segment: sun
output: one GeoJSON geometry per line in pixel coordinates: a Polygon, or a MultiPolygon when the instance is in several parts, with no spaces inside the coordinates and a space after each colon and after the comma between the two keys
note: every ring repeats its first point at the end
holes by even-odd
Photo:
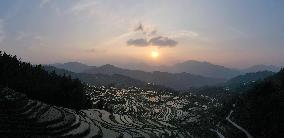
{"type": "Polygon", "coordinates": [[[159,56],[159,52],[157,51],[152,51],[151,53],[151,57],[154,59],[158,58],[159,56]]]}

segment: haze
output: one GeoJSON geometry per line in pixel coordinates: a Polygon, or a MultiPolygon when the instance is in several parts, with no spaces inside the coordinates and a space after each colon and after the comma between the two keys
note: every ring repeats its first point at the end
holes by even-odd
{"type": "Polygon", "coordinates": [[[153,65],[167,65],[188,60],[208,61],[217,64],[224,65],[230,67],[241,68],[257,64],[265,64],[282,66],[284,57],[284,1],[268,0],[217,0],[219,1],[206,0],[202,1],[198,0],[141,0],[137,1],[129,0],[38,0],[17,0],[9,1],[0,1],[0,46],[1,50],[20,57],[25,61],[28,61],[34,64],[49,64],[61,62],[76,61],[91,65],[111,64],[120,65],[131,63],[145,63],[153,65]]]}

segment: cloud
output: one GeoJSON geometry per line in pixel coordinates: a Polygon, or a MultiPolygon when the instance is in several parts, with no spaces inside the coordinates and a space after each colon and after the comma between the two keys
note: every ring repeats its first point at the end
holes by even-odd
{"type": "Polygon", "coordinates": [[[4,26],[4,22],[1,18],[0,20],[0,44],[5,38],[4,26]]]}
{"type": "Polygon", "coordinates": [[[178,42],[170,38],[171,37],[163,36],[159,35],[159,36],[156,35],[158,31],[151,26],[149,24],[146,28],[144,24],[140,23],[139,24],[139,25],[134,28],[133,31],[134,32],[141,32],[143,37],[142,38],[130,39],[126,42],[128,44],[126,45],[141,47],[153,46],[164,47],[175,47],[178,43],[178,42]]]}
{"type": "Polygon", "coordinates": [[[40,4],[40,8],[42,8],[47,4],[51,2],[51,0],[41,0],[40,4]]]}
{"type": "Polygon", "coordinates": [[[154,29],[156,28],[148,24],[144,25],[146,24],[139,23],[139,25],[134,28],[134,32],[141,32],[145,35],[150,36],[156,35],[157,31],[158,30],[154,29]]]}
{"type": "Polygon", "coordinates": [[[33,32],[18,32],[18,34],[16,38],[14,39],[17,41],[27,40],[31,40],[44,41],[45,39],[46,38],[41,35],[37,33],[33,32]]]}
{"type": "Polygon", "coordinates": [[[135,31],[139,31],[144,32],[144,28],[142,24],[141,23],[133,30],[135,31]]]}
{"type": "Polygon", "coordinates": [[[127,45],[137,46],[140,47],[144,47],[149,46],[149,42],[145,39],[142,38],[138,39],[131,39],[127,41],[127,45]]]}
{"type": "Polygon", "coordinates": [[[174,40],[167,37],[161,36],[156,36],[158,37],[151,38],[149,41],[150,44],[153,45],[161,47],[173,47],[177,45],[178,43],[178,42],[174,40]]]}
{"type": "Polygon", "coordinates": [[[131,39],[127,41],[127,45],[135,46],[140,47],[146,47],[151,45],[161,47],[173,47],[177,45],[178,43],[178,42],[167,37],[161,36],[156,36],[158,37],[154,37],[149,40],[149,41],[143,38],[133,39],[131,39]]]}
{"type": "Polygon", "coordinates": [[[30,46],[27,47],[38,46],[45,46],[49,44],[48,38],[38,33],[34,32],[18,32],[18,33],[14,38],[15,41],[18,41],[18,43],[30,45],[30,46]]]}
{"type": "Polygon", "coordinates": [[[86,52],[97,53],[106,53],[108,51],[105,49],[91,48],[92,49],[87,49],[86,52]]]}
{"type": "Polygon", "coordinates": [[[87,1],[81,1],[76,4],[72,7],[71,8],[71,12],[77,14],[83,11],[92,11],[96,8],[93,6],[96,6],[98,2],[95,0],[91,0],[87,1]]]}
{"type": "Polygon", "coordinates": [[[157,34],[157,30],[153,30],[148,34],[151,35],[156,35],[157,34]]]}
{"type": "Polygon", "coordinates": [[[183,31],[179,31],[169,35],[171,38],[176,38],[187,37],[191,38],[200,36],[199,35],[199,34],[193,31],[185,30],[181,30],[183,31]]]}

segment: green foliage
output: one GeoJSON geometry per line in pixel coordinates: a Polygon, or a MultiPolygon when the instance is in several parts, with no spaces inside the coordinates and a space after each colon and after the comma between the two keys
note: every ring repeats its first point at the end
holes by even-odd
{"type": "Polygon", "coordinates": [[[70,108],[77,109],[81,109],[90,107],[89,101],[85,95],[84,90],[84,85],[77,79],[73,79],[69,76],[64,76],[66,75],[60,76],[56,75],[55,72],[47,73],[49,72],[45,71],[41,65],[32,66],[30,63],[22,62],[15,56],[9,55],[0,51],[0,86],[4,87],[8,87],[16,91],[24,93],[29,97],[38,100],[51,104],[70,108]]]}

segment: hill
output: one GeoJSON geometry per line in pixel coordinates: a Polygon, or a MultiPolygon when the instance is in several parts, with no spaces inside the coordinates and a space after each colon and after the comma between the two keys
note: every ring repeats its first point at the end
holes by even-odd
{"type": "Polygon", "coordinates": [[[77,79],[72,79],[67,76],[59,76],[54,73],[49,73],[43,69],[42,65],[32,65],[28,63],[20,61],[16,56],[9,55],[5,53],[0,52],[0,87],[8,87],[21,92],[34,99],[40,100],[47,103],[60,106],[67,107],[75,109],[81,109],[90,107],[89,99],[85,96],[84,85],[77,79]]]}
{"type": "Polygon", "coordinates": [[[188,60],[188,61],[180,63],[175,64],[174,66],[170,67],[169,71],[174,72],[185,72],[200,75],[208,77],[216,78],[220,78],[227,79],[234,77],[241,74],[241,72],[235,69],[227,68],[223,66],[217,65],[207,62],[203,62],[192,60],[188,60]]]}
{"type": "Polygon", "coordinates": [[[229,79],[238,75],[242,74],[242,72],[236,69],[233,69],[218,65],[213,64],[208,62],[204,62],[193,60],[189,60],[184,62],[179,63],[169,66],[153,66],[145,64],[146,63],[131,64],[125,65],[130,69],[147,71],[151,72],[152,71],[158,71],[174,73],[180,73],[184,72],[194,74],[203,76],[207,77],[216,78],[229,79]]]}
{"type": "Polygon", "coordinates": [[[284,119],[283,117],[284,115],[284,71],[283,69],[278,73],[265,79],[257,84],[251,89],[242,95],[239,99],[237,103],[234,116],[233,116],[236,121],[243,126],[256,137],[284,137],[283,129],[284,119]]]}
{"type": "Polygon", "coordinates": [[[125,76],[142,81],[149,83],[153,83],[157,85],[161,85],[178,90],[182,90],[191,88],[192,87],[197,87],[209,85],[215,85],[223,82],[225,81],[221,79],[217,79],[195,75],[188,73],[172,73],[156,71],[152,72],[146,72],[138,70],[132,70],[119,68],[115,66],[109,64],[99,67],[92,67],[91,69],[84,71],[84,73],[93,74],[105,74],[110,75],[119,74],[125,76]]]}
{"type": "Polygon", "coordinates": [[[280,71],[280,67],[275,66],[271,65],[256,65],[252,66],[243,70],[243,72],[247,72],[245,73],[252,72],[267,71],[278,72],[280,71]]]}
{"type": "MultiPolygon", "coordinates": [[[[146,72],[151,72],[156,71],[174,73],[182,73],[184,72],[211,78],[215,78],[224,79],[228,80],[240,75],[244,75],[246,73],[250,73],[264,71],[278,72],[280,69],[279,67],[271,65],[255,65],[248,68],[242,69],[235,69],[226,67],[219,65],[213,64],[209,62],[203,61],[190,60],[183,62],[172,65],[166,66],[167,65],[155,66],[144,63],[130,63],[122,66],[118,66],[119,68],[123,68],[131,70],[140,70],[146,72]]],[[[91,66],[77,62],[68,62],[66,63],[59,63],[49,65],[52,66],[62,69],[68,70],[77,73],[81,73],[85,71],[90,69],[95,68],[95,66],[91,66]]]]}
{"type": "Polygon", "coordinates": [[[60,69],[52,66],[44,66],[44,69],[48,71],[48,72],[52,72],[55,71],[55,73],[62,76],[65,74],[65,75],[69,75],[74,79],[78,79],[85,83],[92,85],[99,86],[103,85],[106,86],[112,85],[118,87],[130,87],[134,86],[138,87],[142,87],[146,85],[147,85],[147,83],[142,81],[136,80],[132,78],[125,76],[117,74],[110,75],[104,74],[95,74],[79,73],[75,73],[64,69],[60,69]]]}
{"type": "Polygon", "coordinates": [[[225,86],[231,90],[231,91],[240,93],[243,92],[244,92],[251,87],[254,86],[255,83],[275,74],[274,72],[268,71],[261,71],[259,72],[251,73],[247,73],[243,75],[240,75],[229,80],[225,83],[225,86]]]}
{"type": "Polygon", "coordinates": [[[53,66],[57,68],[68,70],[74,72],[79,73],[90,68],[90,66],[83,64],[79,62],[68,62],[66,63],[60,63],[52,64],[49,66],[53,66]]]}

